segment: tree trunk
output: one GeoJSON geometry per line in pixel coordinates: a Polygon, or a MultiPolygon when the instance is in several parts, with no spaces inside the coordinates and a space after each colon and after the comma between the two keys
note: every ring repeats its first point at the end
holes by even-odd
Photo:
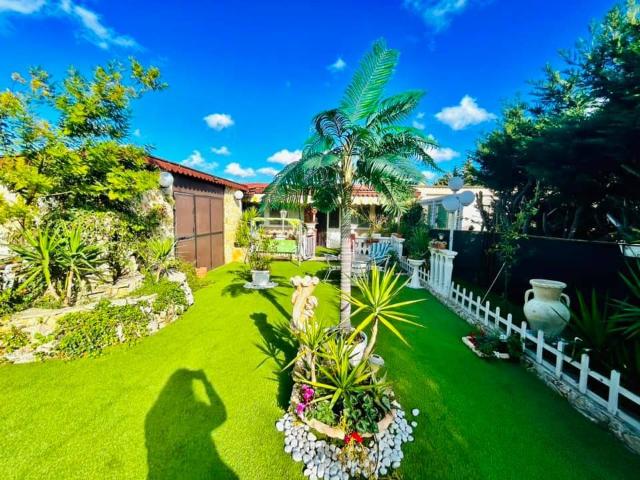
{"type": "Polygon", "coordinates": [[[74,271],[70,270],[67,275],[66,282],[66,289],[64,303],[65,306],[69,306],[71,303],[72,296],[73,292],[73,272],[74,271]]]}
{"type": "MultiPolygon", "coordinates": [[[[351,289],[352,255],[353,257],[351,238],[351,212],[348,205],[343,205],[340,210],[341,232],[341,271],[340,290],[343,295],[351,295],[351,289]]],[[[351,323],[350,319],[351,311],[351,304],[343,297],[341,297],[340,306],[340,328],[347,332],[351,330],[351,323]]]]}

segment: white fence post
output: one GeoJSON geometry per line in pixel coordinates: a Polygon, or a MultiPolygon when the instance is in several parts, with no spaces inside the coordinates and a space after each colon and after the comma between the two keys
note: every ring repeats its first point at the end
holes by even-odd
{"type": "Polygon", "coordinates": [[[614,415],[618,412],[618,402],[620,382],[620,371],[612,370],[610,375],[609,388],[608,403],[607,408],[609,412],[614,415]]]}
{"type": "Polygon", "coordinates": [[[481,299],[481,297],[479,296],[477,296],[476,303],[476,319],[479,323],[480,319],[481,299]]]}
{"type": "Polygon", "coordinates": [[[489,320],[490,306],[490,302],[488,301],[486,301],[485,306],[485,311],[483,323],[488,326],[489,320]]]}
{"type": "Polygon", "coordinates": [[[537,363],[541,364],[543,360],[544,340],[544,333],[542,330],[538,330],[537,338],[536,343],[536,359],[537,363]]]}
{"type": "Polygon", "coordinates": [[[584,394],[587,390],[588,379],[589,375],[589,356],[584,352],[581,357],[580,367],[579,386],[579,391],[584,394]]]}
{"type": "Polygon", "coordinates": [[[500,329],[500,306],[496,307],[494,320],[496,328],[500,329]]]}
{"type": "Polygon", "coordinates": [[[564,353],[563,353],[565,345],[563,341],[559,341],[557,347],[558,352],[556,355],[556,357],[555,374],[557,378],[561,378],[562,374],[564,358],[564,353]]]}
{"type": "Polygon", "coordinates": [[[512,328],[512,315],[510,312],[507,316],[506,337],[507,336],[508,338],[511,334],[512,328]]]}

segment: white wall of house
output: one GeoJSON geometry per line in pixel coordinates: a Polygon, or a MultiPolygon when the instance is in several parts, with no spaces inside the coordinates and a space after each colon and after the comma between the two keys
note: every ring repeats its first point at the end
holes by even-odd
{"type": "MultiPolygon", "coordinates": [[[[442,199],[451,194],[451,190],[447,187],[431,186],[420,186],[416,188],[420,195],[419,201],[425,209],[426,220],[431,226],[439,228],[450,228],[453,219],[453,215],[447,215],[442,205],[442,199]]],[[[476,200],[470,205],[462,208],[459,213],[455,229],[462,230],[481,230],[483,221],[476,200]]],[[[494,198],[494,193],[489,189],[483,187],[473,186],[464,186],[462,191],[467,190],[473,192],[477,200],[479,191],[482,193],[483,201],[483,205],[486,210],[490,211],[492,202],[494,198]]]]}

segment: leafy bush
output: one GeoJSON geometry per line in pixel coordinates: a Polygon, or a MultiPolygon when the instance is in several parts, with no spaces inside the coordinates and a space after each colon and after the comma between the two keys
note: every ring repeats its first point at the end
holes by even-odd
{"type": "Polygon", "coordinates": [[[407,248],[409,258],[417,260],[423,260],[429,252],[429,247],[430,239],[428,229],[423,225],[419,225],[413,230],[412,234],[405,244],[407,248]]]}
{"type": "Polygon", "coordinates": [[[252,220],[258,217],[258,212],[255,207],[251,207],[243,211],[242,215],[237,227],[236,231],[236,235],[235,244],[239,247],[249,248],[251,242],[251,224],[252,220]]]}
{"type": "Polygon", "coordinates": [[[354,432],[363,432],[378,433],[378,422],[391,408],[391,404],[390,400],[387,396],[383,396],[378,399],[372,392],[357,392],[345,396],[343,400],[343,415],[346,419],[347,431],[354,432]]]}
{"type": "Polygon", "coordinates": [[[132,294],[134,296],[143,296],[155,294],[157,295],[152,305],[153,311],[157,313],[165,310],[171,306],[178,306],[187,307],[187,303],[186,296],[180,285],[176,282],[169,281],[168,279],[162,279],[157,283],[152,277],[147,277],[143,285],[132,294]]]}
{"type": "Polygon", "coordinates": [[[333,426],[337,424],[337,419],[329,401],[330,400],[326,400],[315,403],[308,411],[306,415],[310,418],[315,419],[319,421],[328,425],[333,426]]]}
{"type": "Polygon", "coordinates": [[[113,306],[105,299],[98,304],[94,310],[69,314],[59,319],[54,336],[59,340],[58,350],[63,357],[71,358],[100,354],[104,348],[123,342],[130,342],[146,335],[149,318],[141,309],[140,305],[113,306]]]}
{"type": "Polygon", "coordinates": [[[28,335],[14,325],[13,325],[9,331],[4,332],[0,334],[0,350],[3,350],[9,353],[19,349],[24,346],[28,344],[29,340],[28,335]]]}
{"type": "Polygon", "coordinates": [[[247,261],[251,270],[257,270],[261,271],[268,270],[272,261],[272,254],[275,248],[275,246],[272,238],[268,236],[261,230],[255,234],[252,245],[248,254],[247,261]]]}

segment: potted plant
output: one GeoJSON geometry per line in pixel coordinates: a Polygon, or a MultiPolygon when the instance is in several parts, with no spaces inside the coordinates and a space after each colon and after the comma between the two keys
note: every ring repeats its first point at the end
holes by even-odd
{"type": "Polygon", "coordinates": [[[268,286],[270,278],[270,265],[272,261],[273,244],[273,240],[260,230],[254,237],[254,241],[247,258],[247,262],[251,271],[252,279],[252,284],[257,287],[264,287],[268,286]]]}
{"type": "Polygon", "coordinates": [[[408,249],[408,262],[413,268],[411,279],[409,286],[409,288],[417,289],[421,288],[419,273],[419,269],[425,262],[428,251],[429,240],[427,231],[423,226],[419,226],[414,231],[413,235],[407,240],[406,245],[408,249]]]}

